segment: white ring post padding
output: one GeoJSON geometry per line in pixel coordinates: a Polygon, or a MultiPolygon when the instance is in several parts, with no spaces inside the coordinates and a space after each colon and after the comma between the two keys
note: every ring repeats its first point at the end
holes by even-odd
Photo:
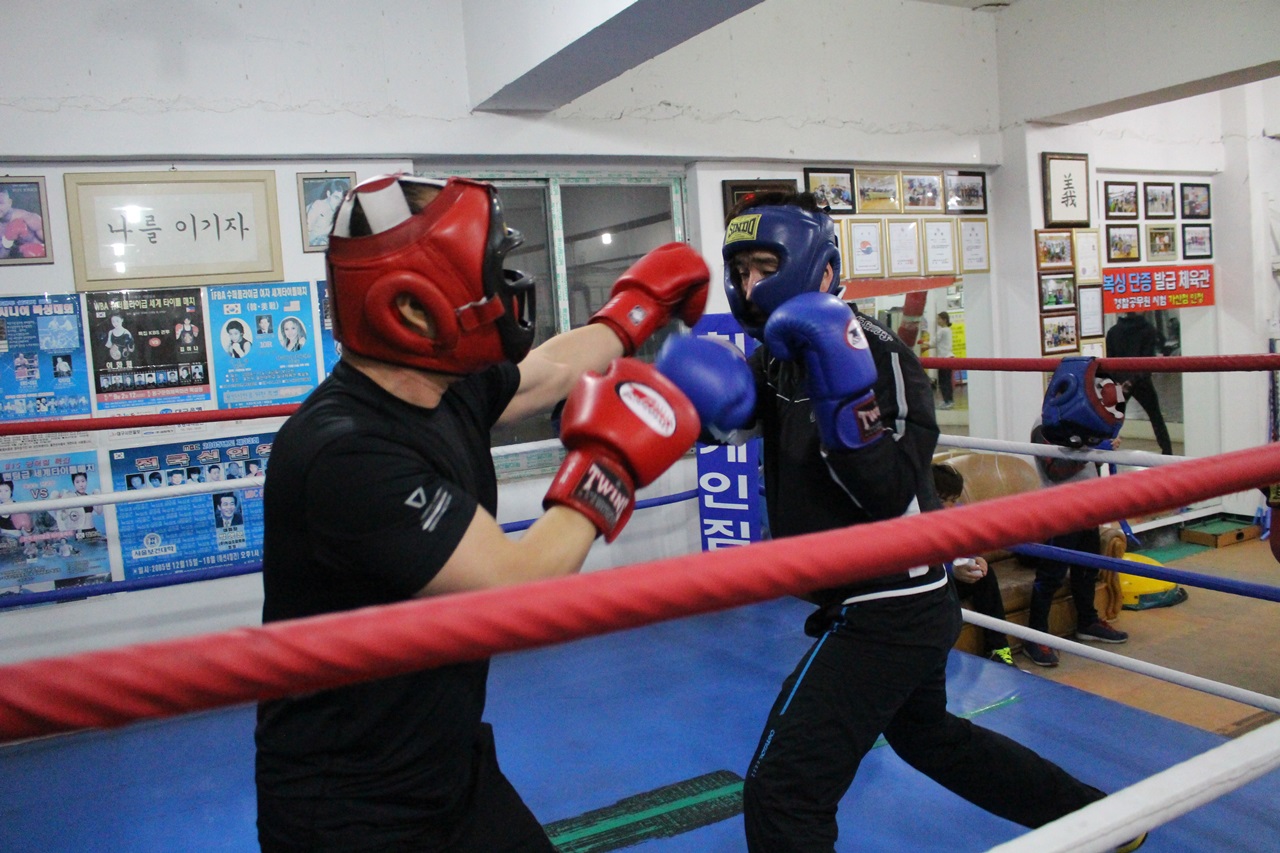
{"type": "Polygon", "coordinates": [[[1237,789],[1280,766],[1280,720],[1181,763],[1037,829],[991,849],[988,853],[1104,853],[1141,834],[1237,789]]]}
{"type": "Polygon", "coordinates": [[[983,628],[989,628],[1077,655],[1134,672],[1280,714],[1280,699],[1263,694],[1149,663],[1075,642],[981,614],[966,608],[962,610],[963,620],[983,628]]]}
{"type": "Polygon", "coordinates": [[[1088,449],[1073,450],[1053,445],[979,438],[975,437],[941,434],[938,439],[938,445],[943,446],[995,451],[1079,461],[1086,461],[1143,467],[1155,467],[1185,461],[1185,457],[1157,454],[1144,451],[1127,451],[1088,449]]]}
{"type": "Polygon", "coordinates": [[[0,504],[6,514],[61,510],[66,508],[140,502],[226,491],[234,491],[263,487],[265,478],[261,476],[253,476],[228,480],[121,491],[116,491],[86,495],[0,504]]]}

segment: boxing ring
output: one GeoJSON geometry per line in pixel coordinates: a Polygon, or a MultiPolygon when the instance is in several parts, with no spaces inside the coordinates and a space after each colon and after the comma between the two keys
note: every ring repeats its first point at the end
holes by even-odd
{"type": "MultiPolygon", "coordinates": [[[[638,844],[655,851],[742,850],[735,800],[744,766],[779,684],[810,642],[799,630],[811,607],[781,596],[972,553],[1033,542],[1082,527],[1280,482],[1280,444],[1054,487],[1055,513],[1044,513],[1035,494],[1001,498],[928,515],[663,560],[506,589],[420,600],[379,608],[0,667],[0,763],[5,790],[1,850],[244,850],[253,848],[252,701],[495,654],[487,718],[495,725],[503,767],[562,850],[610,850],[638,844]]],[[[841,841],[860,850],[919,850],[921,839],[945,839],[946,850],[1103,850],[1157,825],[1144,850],[1269,850],[1280,828],[1274,809],[1280,790],[1280,722],[1230,740],[955,651],[947,668],[953,710],[1028,745],[1114,796],[1033,833],[980,811],[907,768],[889,750],[873,749],[840,811],[841,841]],[[1134,755],[1132,734],[1139,730],[1145,747],[1134,755]]],[[[1236,689],[1231,698],[1280,712],[1277,699],[1236,689]]],[[[1233,369],[1276,369],[1276,356],[1258,365],[1233,369]]],[[[1034,639],[1062,648],[1066,641],[1037,634],[1034,639]]],[[[1147,566],[1125,562],[1125,572],[1142,575],[1147,566]]],[[[1005,624],[1007,633],[1026,638],[1027,629],[1005,624]]],[[[1233,691],[1229,685],[1195,684],[1202,689],[1233,691]]],[[[1093,454],[1039,447],[1045,454],[1093,454]]]]}

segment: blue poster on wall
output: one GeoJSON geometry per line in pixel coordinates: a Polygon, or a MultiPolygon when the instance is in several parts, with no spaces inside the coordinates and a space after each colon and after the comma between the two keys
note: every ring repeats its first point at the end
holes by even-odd
{"type": "Polygon", "coordinates": [[[321,348],[323,358],[324,376],[331,374],[340,356],[340,349],[334,337],[332,319],[333,315],[329,289],[326,280],[317,281],[319,297],[321,322],[320,326],[321,348]]]}
{"type": "MultiPolygon", "coordinates": [[[[261,488],[253,487],[122,504],[117,508],[117,521],[125,579],[148,577],[199,568],[256,566],[261,563],[263,534],[261,488]]],[[[264,476],[274,434],[270,433],[115,450],[111,452],[111,475],[115,489],[134,491],[189,484],[264,476]]]]}
{"type": "Polygon", "coordinates": [[[8,503],[83,496],[84,505],[51,511],[0,513],[0,594],[43,591],[111,580],[110,560],[102,506],[93,504],[93,496],[101,492],[100,475],[96,450],[66,453],[60,452],[25,458],[9,458],[0,463],[0,510],[8,503]]]}
{"type": "Polygon", "coordinates": [[[89,371],[83,340],[79,295],[46,295],[40,296],[0,298],[0,395],[4,396],[0,409],[0,419],[56,418],[90,414],[89,371]]]}
{"type": "Polygon", "coordinates": [[[299,403],[317,384],[317,335],[312,327],[314,303],[310,286],[305,282],[212,286],[208,291],[210,319],[215,337],[212,348],[219,409],[299,403]]]}

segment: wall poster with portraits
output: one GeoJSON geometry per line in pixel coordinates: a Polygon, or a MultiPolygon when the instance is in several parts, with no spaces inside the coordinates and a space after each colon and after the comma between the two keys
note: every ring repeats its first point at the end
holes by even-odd
{"type": "Polygon", "coordinates": [[[288,282],[209,287],[212,360],[217,382],[217,402],[220,409],[300,403],[318,383],[317,356],[318,337],[314,325],[314,297],[309,282],[288,282]]]}

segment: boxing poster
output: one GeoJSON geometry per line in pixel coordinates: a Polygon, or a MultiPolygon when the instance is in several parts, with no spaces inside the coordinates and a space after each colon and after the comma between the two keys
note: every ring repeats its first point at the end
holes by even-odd
{"type": "Polygon", "coordinates": [[[27,592],[41,592],[78,585],[111,581],[110,559],[102,506],[94,503],[93,496],[101,493],[97,451],[64,452],[21,458],[8,458],[0,463],[0,595],[27,592]],[[84,503],[64,510],[3,513],[4,504],[83,495],[84,503]]]}
{"type": "Polygon", "coordinates": [[[333,314],[330,294],[326,279],[317,282],[320,310],[320,343],[323,360],[323,373],[326,378],[331,373],[340,357],[340,347],[335,339],[333,331],[333,314]]]}
{"type": "Polygon", "coordinates": [[[217,378],[217,401],[220,409],[299,403],[318,385],[317,350],[318,336],[314,327],[314,302],[309,282],[236,285],[209,288],[209,300],[214,370],[217,378]]]}
{"type": "MultiPolygon", "coordinates": [[[[263,535],[261,487],[255,486],[121,504],[116,509],[119,541],[125,579],[152,577],[188,570],[231,566],[250,568],[261,564],[263,535]]],[[[193,441],[186,441],[111,451],[111,477],[115,490],[146,491],[170,486],[264,477],[274,433],[193,441]]]]}
{"type": "MultiPolygon", "coordinates": [[[[763,498],[760,493],[760,439],[754,439],[740,445],[696,444],[701,543],[704,551],[749,544],[762,538],[765,525],[763,498]]],[[[749,355],[756,344],[730,314],[707,314],[701,319],[692,331],[700,337],[713,337],[730,343],[749,355]]]]}
{"type": "Polygon", "coordinates": [[[198,287],[88,293],[85,298],[94,370],[93,377],[98,411],[153,405],[198,404],[211,400],[206,347],[207,335],[204,327],[202,290],[198,287]]]}
{"type": "Polygon", "coordinates": [[[89,369],[84,344],[79,295],[45,295],[41,296],[0,298],[0,418],[5,421],[69,417],[90,414],[89,369]]]}

